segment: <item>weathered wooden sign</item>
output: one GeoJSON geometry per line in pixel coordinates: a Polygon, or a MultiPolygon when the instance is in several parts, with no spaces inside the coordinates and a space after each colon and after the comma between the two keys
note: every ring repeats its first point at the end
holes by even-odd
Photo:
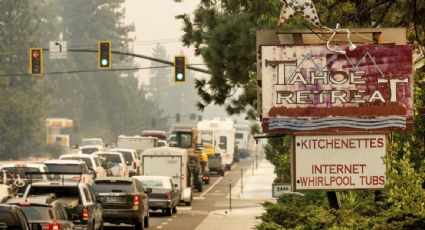
{"type": "Polygon", "coordinates": [[[345,190],[356,189],[379,189],[383,188],[386,180],[386,167],[383,159],[386,154],[386,135],[382,134],[372,134],[370,135],[331,135],[295,136],[295,155],[293,158],[295,162],[293,184],[296,190],[328,190],[341,189],[345,190]]]}
{"type": "Polygon", "coordinates": [[[397,131],[410,130],[412,126],[413,109],[412,50],[411,45],[363,45],[350,52],[347,47],[338,47],[338,50],[346,50],[346,54],[338,54],[329,50],[324,46],[261,46],[262,100],[263,133],[332,132],[397,131]]]}

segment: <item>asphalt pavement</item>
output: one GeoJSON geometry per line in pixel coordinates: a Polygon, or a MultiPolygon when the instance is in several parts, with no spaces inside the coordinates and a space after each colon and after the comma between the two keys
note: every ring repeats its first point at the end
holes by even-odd
{"type": "Polygon", "coordinates": [[[261,221],[257,218],[264,212],[264,210],[261,204],[265,201],[269,201],[274,202],[275,200],[272,196],[272,184],[275,177],[274,167],[271,163],[264,159],[239,173],[243,175],[233,187],[232,186],[231,194],[227,194],[226,198],[216,203],[216,207],[228,207],[223,209],[218,209],[210,212],[203,222],[196,227],[195,230],[221,230],[225,229],[242,230],[252,229],[261,221]],[[232,198],[230,202],[230,197],[232,198]]]}

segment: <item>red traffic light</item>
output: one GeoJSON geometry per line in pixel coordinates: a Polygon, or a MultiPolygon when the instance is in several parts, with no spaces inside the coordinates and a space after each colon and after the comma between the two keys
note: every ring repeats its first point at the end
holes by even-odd
{"type": "Polygon", "coordinates": [[[43,61],[42,48],[30,48],[29,67],[29,73],[32,75],[39,75],[39,76],[43,74],[43,61]]]}

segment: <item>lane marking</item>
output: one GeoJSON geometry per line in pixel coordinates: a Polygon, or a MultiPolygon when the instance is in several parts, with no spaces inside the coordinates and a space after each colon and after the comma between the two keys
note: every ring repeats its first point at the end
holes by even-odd
{"type": "Polygon", "coordinates": [[[157,229],[162,229],[164,227],[162,226],[157,226],[157,229]]]}
{"type": "Polygon", "coordinates": [[[206,194],[216,186],[224,177],[220,177],[217,181],[212,184],[209,188],[202,193],[199,197],[204,197],[205,195],[206,194]]]}

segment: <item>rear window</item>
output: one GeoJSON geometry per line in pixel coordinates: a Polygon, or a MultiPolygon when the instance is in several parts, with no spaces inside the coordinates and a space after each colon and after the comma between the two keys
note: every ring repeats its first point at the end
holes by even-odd
{"type": "Polygon", "coordinates": [[[99,154],[99,157],[100,155],[103,159],[104,157],[106,161],[109,161],[113,163],[124,163],[121,160],[120,156],[117,154],[99,154]]]}
{"type": "Polygon", "coordinates": [[[145,179],[141,179],[140,182],[142,183],[143,187],[152,188],[157,188],[155,187],[159,188],[170,187],[169,185],[171,184],[167,183],[169,184],[165,184],[163,180],[159,180],[145,179]]]}
{"type": "Polygon", "coordinates": [[[45,220],[51,220],[54,218],[51,208],[47,207],[39,206],[21,206],[21,208],[23,211],[28,221],[45,220]]]}
{"type": "Polygon", "coordinates": [[[19,222],[15,217],[16,216],[12,215],[11,211],[0,211],[0,223],[5,223],[8,228],[6,229],[20,229],[22,228],[19,222]]]}
{"type": "MultiPolygon", "coordinates": [[[[39,168],[25,167],[6,167],[1,170],[3,170],[7,171],[9,173],[13,171],[22,178],[26,178],[25,176],[25,172],[40,172],[40,170],[39,168]]],[[[32,175],[31,177],[34,179],[42,179],[42,175],[32,175]]]]}
{"type": "Polygon", "coordinates": [[[95,181],[95,182],[92,187],[93,187],[93,191],[99,193],[121,192],[135,192],[135,190],[132,182],[125,181],[103,180],[101,181],[95,181]]]}
{"type": "Polygon", "coordinates": [[[55,194],[57,198],[73,198],[78,199],[80,198],[79,194],[79,190],[78,187],[74,186],[53,187],[48,186],[44,187],[40,186],[32,186],[29,195],[47,195],[53,193],[55,194]]]}
{"type": "Polygon", "coordinates": [[[47,167],[49,172],[58,172],[75,173],[81,173],[82,170],[81,169],[80,165],[62,164],[46,164],[47,167]]]}
{"type": "Polygon", "coordinates": [[[84,161],[89,168],[93,168],[93,166],[92,162],[90,158],[76,157],[64,157],[60,159],[71,160],[80,160],[84,161]]]}
{"type": "Polygon", "coordinates": [[[132,164],[133,160],[132,152],[123,151],[119,151],[122,153],[127,165],[130,166],[132,164]]]}

